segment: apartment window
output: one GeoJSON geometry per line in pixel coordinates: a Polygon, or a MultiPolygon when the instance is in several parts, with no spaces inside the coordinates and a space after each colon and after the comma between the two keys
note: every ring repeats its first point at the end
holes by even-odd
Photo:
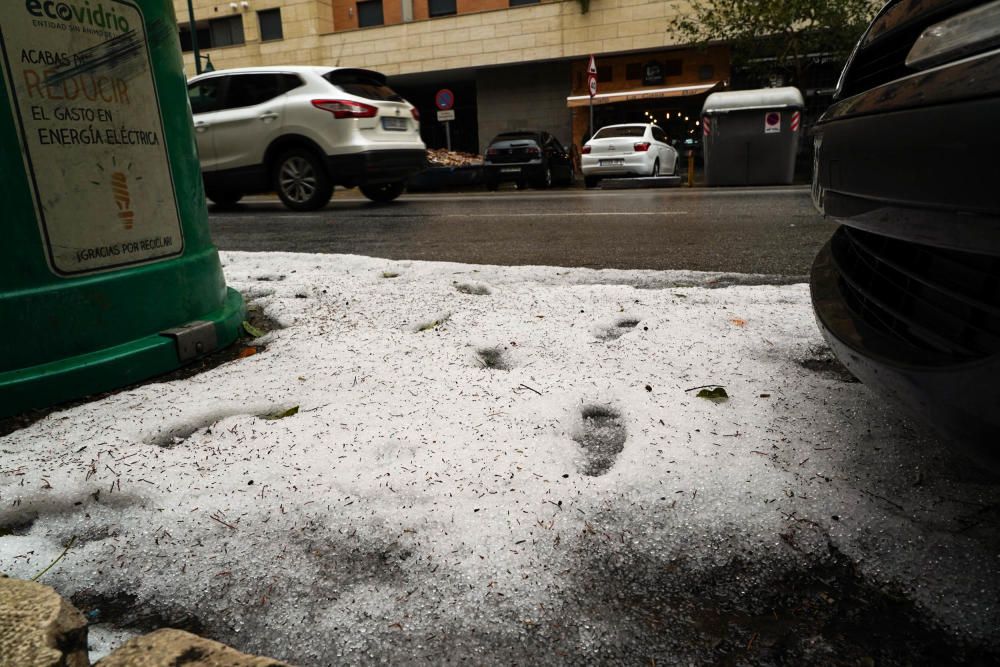
{"type": "Polygon", "coordinates": [[[453,15],[457,13],[456,0],[428,0],[429,12],[429,17],[436,17],[440,16],[453,15]]]}
{"type": "MultiPolygon", "coordinates": [[[[179,27],[179,35],[181,47],[183,52],[190,52],[193,50],[192,45],[192,35],[189,25],[184,25],[179,27]]],[[[206,23],[202,26],[197,26],[197,40],[200,50],[210,46],[210,32],[206,23]]]]}
{"type": "Polygon", "coordinates": [[[260,37],[261,41],[281,40],[283,37],[280,8],[276,8],[257,12],[260,30],[260,37]]]}
{"type": "MultiPolygon", "coordinates": [[[[242,19],[240,15],[229,17],[196,22],[197,40],[199,49],[215,48],[245,43],[242,19]]],[[[191,29],[189,24],[179,26],[179,35],[182,51],[187,52],[192,51],[191,29]]]]}
{"type": "Polygon", "coordinates": [[[384,18],[382,0],[368,0],[366,1],[357,3],[357,11],[359,27],[364,27],[384,25],[384,18]]]}
{"type": "Polygon", "coordinates": [[[599,82],[608,82],[612,81],[613,77],[612,65],[608,65],[600,66],[600,64],[597,68],[597,78],[599,82]]]}
{"type": "Polygon", "coordinates": [[[541,0],[509,0],[509,5],[510,7],[526,5],[534,4],[538,4],[541,0]]]}
{"type": "Polygon", "coordinates": [[[626,64],[626,80],[638,80],[642,79],[642,63],[635,62],[626,64]]]}
{"type": "Polygon", "coordinates": [[[209,46],[213,48],[242,44],[245,42],[243,29],[242,16],[238,15],[229,17],[209,20],[210,42],[209,46]]]}

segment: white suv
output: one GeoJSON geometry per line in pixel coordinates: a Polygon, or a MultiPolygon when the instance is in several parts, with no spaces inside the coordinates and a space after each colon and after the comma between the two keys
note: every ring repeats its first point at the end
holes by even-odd
{"type": "Polygon", "coordinates": [[[374,201],[392,201],[403,191],[407,178],[425,167],[426,153],[419,131],[418,110],[387,86],[385,76],[374,71],[352,68],[292,66],[222,70],[197,76],[189,81],[188,90],[207,197],[219,205],[233,205],[245,194],[276,191],[285,205],[294,210],[316,210],[328,204],[335,184],[347,187],[359,186],[363,194],[374,201]]]}

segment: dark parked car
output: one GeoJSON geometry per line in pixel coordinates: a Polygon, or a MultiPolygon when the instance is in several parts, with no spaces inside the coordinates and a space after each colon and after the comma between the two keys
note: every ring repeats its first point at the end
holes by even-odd
{"type": "Polygon", "coordinates": [[[538,131],[518,131],[498,134],[489,144],[484,160],[484,180],[489,190],[496,190],[501,182],[515,182],[520,189],[529,184],[543,188],[553,185],[572,185],[574,178],[573,164],[568,151],[550,133],[538,131]]]}
{"type": "Polygon", "coordinates": [[[812,299],[820,329],[840,360],[861,380],[930,421],[956,445],[996,468],[1000,455],[1000,222],[1000,2],[957,0],[893,0],[883,8],[860,41],[842,74],[834,104],[816,124],[813,196],[818,208],[841,225],[814,263],[811,276],[812,299]]]}

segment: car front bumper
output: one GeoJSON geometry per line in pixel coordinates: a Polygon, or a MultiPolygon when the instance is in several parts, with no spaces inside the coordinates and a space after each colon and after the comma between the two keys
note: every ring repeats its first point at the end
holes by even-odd
{"type": "MultiPolygon", "coordinates": [[[[994,385],[1000,362],[1000,151],[996,126],[1000,113],[1000,49],[917,72],[904,67],[899,46],[888,50],[888,31],[863,39],[843,74],[839,88],[862,91],[835,103],[814,126],[814,167],[812,195],[818,209],[842,225],[815,259],[809,285],[819,329],[839,359],[861,380],[946,435],[949,444],[1000,472],[996,433],[1000,425],[1000,397],[994,385]],[[864,81],[878,81],[889,72],[904,73],[898,78],[865,89],[864,81]]],[[[946,5],[929,2],[927,12],[946,5]]],[[[897,3],[898,13],[915,8],[897,3]]]]}
{"type": "Polygon", "coordinates": [[[942,276],[940,269],[963,258],[962,254],[895,241],[841,227],[817,256],[810,275],[811,296],[818,327],[840,361],[861,381],[921,419],[932,423],[956,447],[983,464],[1000,471],[1000,450],[996,436],[1000,426],[1000,396],[996,389],[996,378],[1000,370],[1000,349],[989,347],[990,334],[984,334],[979,325],[997,330],[996,314],[989,320],[991,304],[1000,303],[1000,260],[979,256],[961,276],[942,276]],[[992,293],[972,284],[977,277],[989,284],[992,264],[992,293]],[[988,315],[977,314],[968,322],[967,315],[978,306],[988,315]],[[913,268],[929,264],[937,267],[922,273],[913,268]],[[923,256],[906,259],[913,249],[923,256]]]}

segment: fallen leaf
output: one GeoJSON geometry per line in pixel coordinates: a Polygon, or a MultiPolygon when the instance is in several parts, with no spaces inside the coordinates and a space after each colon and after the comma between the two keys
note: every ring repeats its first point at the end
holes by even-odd
{"type": "Polygon", "coordinates": [[[238,357],[240,358],[244,358],[255,355],[258,351],[256,347],[245,347],[239,352],[238,357]]]}
{"type": "Polygon", "coordinates": [[[732,318],[731,317],[730,322],[734,325],[741,328],[746,326],[746,320],[739,318],[732,318]]]}
{"type": "Polygon", "coordinates": [[[255,327],[247,321],[243,321],[242,324],[243,329],[252,337],[257,338],[264,336],[265,332],[255,327]]]}

